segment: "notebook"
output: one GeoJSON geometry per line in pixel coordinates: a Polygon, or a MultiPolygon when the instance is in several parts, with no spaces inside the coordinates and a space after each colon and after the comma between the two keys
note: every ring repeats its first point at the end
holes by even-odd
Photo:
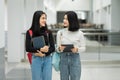
{"type": "Polygon", "coordinates": [[[74,46],[73,44],[63,44],[61,45],[66,47],[65,48],[63,51],[64,52],[72,52],[71,49],[75,47],[74,46]]]}
{"type": "Polygon", "coordinates": [[[46,45],[45,44],[44,36],[39,36],[37,37],[32,38],[33,43],[33,47],[37,49],[41,48],[46,45]]]}

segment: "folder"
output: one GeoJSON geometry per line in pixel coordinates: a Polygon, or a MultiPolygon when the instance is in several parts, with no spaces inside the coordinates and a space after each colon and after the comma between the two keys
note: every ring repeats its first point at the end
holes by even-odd
{"type": "Polygon", "coordinates": [[[74,46],[73,44],[62,44],[62,46],[66,46],[65,47],[63,51],[64,52],[72,52],[71,49],[75,47],[74,46]]]}
{"type": "Polygon", "coordinates": [[[45,41],[44,36],[40,36],[36,37],[33,37],[32,39],[33,43],[33,47],[37,49],[39,49],[45,46],[45,41]]]}

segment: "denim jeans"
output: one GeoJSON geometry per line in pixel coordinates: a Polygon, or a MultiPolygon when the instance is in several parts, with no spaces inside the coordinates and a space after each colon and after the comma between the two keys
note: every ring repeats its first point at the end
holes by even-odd
{"type": "Polygon", "coordinates": [[[81,74],[81,66],[79,53],[60,53],[61,60],[60,61],[60,74],[61,80],[80,80],[81,74]]]}
{"type": "Polygon", "coordinates": [[[52,59],[51,61],[51,56],[41,57],[33,56],[32,59],[31,72],[32,70],[32,80],[52,80],[52,61],[51,63],[52,59]]]}

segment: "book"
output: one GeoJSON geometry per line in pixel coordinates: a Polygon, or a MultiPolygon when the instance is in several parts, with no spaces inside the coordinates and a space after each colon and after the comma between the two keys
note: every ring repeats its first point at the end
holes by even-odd
{"type": "Polygon", "coordinates": [[[44,36],[40,36],[36,37],[33,37],[32,39],[33,43],[33,47],[37,49],[39,49],[45,46],[45,41],[44,36]]]}
{"type": "Polygon", "coordinates": [[[73,44],[62,44],[62,46],[66,46],[65,47],[63,51],[64,52],[72,52],[71,49],[75,47],[74,46],[73,44]]]}

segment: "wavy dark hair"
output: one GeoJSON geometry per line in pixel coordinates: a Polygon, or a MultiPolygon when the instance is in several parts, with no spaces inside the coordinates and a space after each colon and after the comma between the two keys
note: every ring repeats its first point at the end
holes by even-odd
{"type": "MultiPolygon", "coordinates": [[[[30,29],[34,32],[32,33],[37,36],[38,34],[39,36],[40,31],[39,33],[40,29],[40,25],[39,20],[42,14],[45,14],[47,16],[45,13],[46,12],[40,11],[36,11],[33,16],[32,24],[30,29]]],[[[48,30],[47,29],[47,23],[44,27],[44,29],[48,30]]]]}
{"type": "Polygon", "coordinates": [[[77,31],[78,30],[80,26],[79,27],[79,23],[77,15],[74,11],[69,11],[64,14],[67,15],[68,20],[69,24],[68,30],[71,31],[77,31]]]}

